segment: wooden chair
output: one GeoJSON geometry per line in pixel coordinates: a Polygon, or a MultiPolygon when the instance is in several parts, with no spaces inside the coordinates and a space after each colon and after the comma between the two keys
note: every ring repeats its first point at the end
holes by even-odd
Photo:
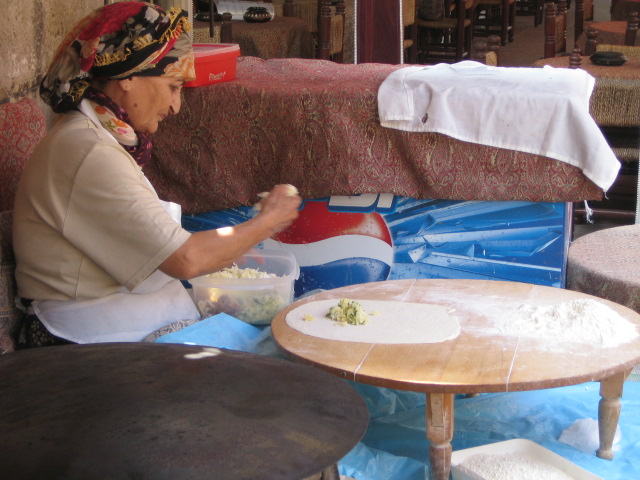
{"type": "Polygon", "coordinates": [[[499,52],[501,40],[499,36],[495,35],[489,35],[486,40],[484,39],[478,39],[473,41],[472,50],[472,59],[490,66],[499,66],[499,52]]]}
{"type": "Polygon", "coordinates": [[[622,0],[620,1],[612,0],[610,10],[610,21],[624,21],[628,19],[631,13],[638,10],[640,6],[640,0],[622,0]]]}
{"type": "Polygon", "coordinates": [[[417,60],[417,48],[418,44],[417,37],[416,10],[417,11],[416,0],[402,0],[402,12],[403,42],[403,60],[407,63],[415,64],[417,60]]]}
{"type": "Polygon", "coordinates": [[[516,0],[516,4],[515,7],[517,15],[529,15],[533,16],[534,22],[534,27],[536,27],[543,22],[543,10],[544,0],[516,0]]]}
{"type": "Polygon", "coordinates": [[[437,63],[441,62],[452,63],[470,58],[471,53],[473,30],[473,17],[475,4],[475,0],[453,0],[445,11],[444,17],[436,20],[425,20],[418,17],[416,21],[418,32],[418,63],[437,63]]]}
{"type": "Polygon", "coordinates": [[[576,42],[584,30],[585,21],[593,19],[593,0],[576,0],[574,16],[575,16],[574,27],[574,32],[575,40],[576,42]]]}
{"type": "MultiPolygon", "coordinates": [[[[345,0],[336,0],[334,8],[332,0],[320,0],[318,4],[318,30],[317,35],[316,58],[328,60],[332,60],[338,63],[343,63],[345,28],[345,0]]],[[[290,3],[293,0],[285,0],[290,3]]]]}
{"type": "Polygon", "coordinates": [[[559,54],[566,54],[567,47],[566,44],[567,18],[567,5],[565,0],[561,0],[557,5],[552,2],[545,3],[545,14],[544,19],[545,23],[544,30],[544,58],[556,57],[559,54]]]}
{"type": "MultiPolygon", "coordinates": [[[[608,127],[601,127],[602,132],[617,158],[621,163],[621,170],[616,180],[608,192],[606,200],[590,202],[592,217],[597,220],[611,221],[625,223],[633,223],[636,213],[633,208],[640,200],[640,186],[638,182],[638,170],[640,155],[640,138],[637,127],[626,126],[608,127]]],[[[638,23],[638,15],[634,13],[627,23],[624,45],[614,44],[597,44],[598,31],[594,28],[587,30],[587,42],[585,48],[585,55],[590,55],[595,52],[619,52],[630,58],[640,58],[640,46],[635,45],[638,23]]],[[[587,215],[586,209],[580,203],[574,207],[574,219],[578,222],[583,222],[587,215]]]]}
{"type": "MultiPolygon", "coordinates": [[[[204,2],[197,0],[193,0],[193,14],[195,19],[197,15],[200,15],[209,22],[209,39],[207,39],[209,43],[233,43],[232,34],[233,33],[231,19],[231,14],[227,12],[221,15],[216,11],[215,1],[210,1],[206,6],[204,2]],[[203,7],[208,7],[208,11],[202,11],[203,7]]],[[[193,39],[194,43],[205,43],[203,39],[198,38],[194,35],[193,39]]]]}
{"type": "MultiPolygon", "coordinates": [[[[640,135],[636,127],[600,127],[603,133],[616,156],[622,165],[620,173],[614,184],[607,194],[607,199],[600,202],[589,202],[595,217],[629,223],[633,223],[635,213],[635,222],[640,223],[638,214],[640,203],[640,186],[638,180],[640,153],[640,135]],[[636,212],[631,211],[634,200],[636,204],[636,212]]],[[[596,44],[596,51],[609,52],[613,51],[621,53],[630,59],[640,59],[640,46],[630,45],[596,44]]],[[[585,217],[585,213],[579,206],[577,210],[577,216],[585,217]]]]}
{"type": "Polygon", "coordinates": [[[276,14],[279,15],[298,18],[305,21],[308,26],[310,31],[314,36],[317,35],[319,25],[318,21],[320,10],[320,0],[268,0],[273,4],[276,14]]]}
{"type": "Polygon", "coordinates": [[[516,8],[516,0],[479,0],[475,9],[474,28],[474,36],[488,36],[494,33],[499,34],[502,46],[514,40],[514,32],[516,8]]]}
{"type": "MultiPolygon", "coordinates": [[[[638,12],[632,12],[628,21],[606,22],[610,25],[619,23],[620,29],[624,28],[625,34],[622,46],[632,47],[636,45],[638,25],[639,25],[639,16],[638,12]]],[[[599,41],[598,39],[599,33],[597,27],[598,21],[589,26],[586,33],[585,55],[590,55],[594,53],[598,50],[597,46],[599,41]]],[[[615,50],[607,50],[610,51],[617,51],[615,50]]],[[[607,43],[609,45],[613,44],[607,43]]]]}
{"type": "Polygon", "coordinates": [[[342,63],[344,55],[345,23],[345,15],[346,9],[345,0],[271,0],[274,6],[277,15],[300,18],[306,22],[315,41],[316,47],[316,59],[327,59],[342,63]]]}

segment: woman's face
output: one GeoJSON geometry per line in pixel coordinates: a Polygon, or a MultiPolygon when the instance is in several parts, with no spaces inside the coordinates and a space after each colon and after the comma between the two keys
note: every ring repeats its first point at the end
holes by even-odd
{"type": "Polygon", "coordinates": [[[137,131],[147,134],[151,134],[157,131],[159,122],[169,115],[178,113],[181,106],[181,91],[184,83],[184,79],[168,77],[147,77],[135,76],[125,80],[126,94],[119,103],[129,116],[132,127],[137,131]]]}

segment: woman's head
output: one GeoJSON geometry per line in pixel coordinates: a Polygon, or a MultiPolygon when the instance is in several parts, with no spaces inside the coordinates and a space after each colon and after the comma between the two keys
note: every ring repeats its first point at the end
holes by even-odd
{"type": "Polygon", "coordinates": [[[152,4],[141,2],[119,2],[99,8],[83,19],[69,32],[57,51],[47,74],[41,83],[40,96],[57,112],[65,112],[76,108],[85,95],[88,87],[93,84],[109,96],[130,114],[132,126],[141,132],[150,133],[157,128],[157,121],[180,108],[180,89],[183,83],[195,77],[193,49],[188,35],[189,26],[186,12],[173,8],[167,12],[152,4]],[[145,120],[142,116],[146,113],[150,117],[145,120]]]}
{"type": "Polygon", "coordinates": [[[101,91],[127,112],[130,124],[137,132],[152,134],[157,130],[159,122],[169,115],[179,111],[181,104],[181,90],[184,82],[181,78],[160,76],[156,77],[135,76],[122,80],[109,80],[101,91]]]}

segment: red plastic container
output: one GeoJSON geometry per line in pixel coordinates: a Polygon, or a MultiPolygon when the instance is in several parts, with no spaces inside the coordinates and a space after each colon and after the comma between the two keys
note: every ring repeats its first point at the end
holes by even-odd
{"type": "Polygon", "coordinates": [[[236,77],[237,58],[240,54],[239,44],[194,44],[195,65],[196,79],[185,83],[184,87],[193,87],[214,84],[232,80],[236,77]]]}

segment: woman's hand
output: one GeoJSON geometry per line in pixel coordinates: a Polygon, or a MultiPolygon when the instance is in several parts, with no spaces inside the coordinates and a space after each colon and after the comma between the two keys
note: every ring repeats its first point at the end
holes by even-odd
{"type": "Polygon", "coordinates": [[[265,196],[260,200],[260,210],[259,219],[268,223],[273,234],[277,233],[287,228],[298,216],[298,210],[302,201],[295,188],[290,185],[282,185],[277,185],[265,196]]]}

